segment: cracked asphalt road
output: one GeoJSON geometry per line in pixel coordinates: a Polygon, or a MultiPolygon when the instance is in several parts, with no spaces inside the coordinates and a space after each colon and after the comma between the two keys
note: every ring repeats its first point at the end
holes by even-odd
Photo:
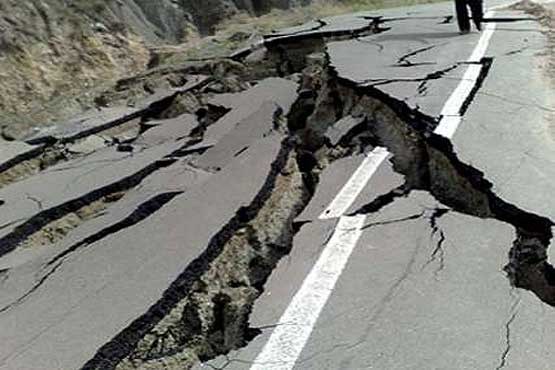
{"type": "MultiPolygon", "coordinates": [[[[99,115],[87,114],[51,130],[35,133],[24,142],[0,142],[0,200],[0,369],[258,369],[550,369],[555,360],[549,328],[555,323],[553,269],[547,263],[552,234],[555,147],[548,131],[553,107],[551,88],[541,64],[547,41],[538,22],[521,11],[502,9],[490,14],[487,31],[459,36],[450,16],[452,3],[333,17],[266,36],[266,57],[253,67],[241,52],[232,57],[253,73],[244,91],[213,93],[214,78],[195,73],[181,88],[157,92],[134,107],[111,108],[99,115]],[[171,115],[186,94],[193,94],[201,109],[171,115]]],[[[492,0],[487,6],[507,4],[492,0]]]]}
{"type": "MultiPolygon", "coordinates": [[[[295,248],[274,272],[263,295],[254,307],[251,325],[262,328],[262,334],[246,347],[204,366],[229,369],[521,369],[551,369],[554,359],[551,349],[549,329],[555,322],[553,308],[537,300],[534,294],[507,286],[502,268],[515,232],[499,221],[484,221],[450,211],[432,220],[438,209],[449,209],[424,193],[414,193],[369,216],[356,247],[295,362],[286,361],[295,341],[286,339],[270,357],[260,357],[276,328],[283,327],[292,333],[302,331],[303,322],[284,322],[280,319],[318,258],[334,227],[333,220],[317,220],[317,215],[326,208],[331,198],[319,194],[336,194],[344,184],[337,180],[341,171],[353,173],[348,163],[335,162],[327,171],[314,198],[305,211],[314,222],[304,227],[295,240],[295,248]]],[[[546,82],[538,56],[547,46],[535,21],[525,21],[498,25],[485,56],[494,58],[493,65],[452,140],[455,150],[464,161],[484,170],[499,196],[528,210],[553,218],[553,203],[545,197],[554,190],[552,165],[555,155],[552,137],[547,133],[553,102],[550,85],[546,82]]],[[[330,57],[339,75],[362,84],[375,84],[382,91],[433,116],[439,116],[446,99],[464,76],[464,64],[480,37],[477,33],[464,38],[455,37],[453,28],[439,23],[440,15],[448,12],[448,5],[434,5],[395,13],[385,25],[392,27],[389,31],[361,39],[333,42],[329,44],[330,57]],[[456,67],[436,79],[424,77],[449,66],[456,67]],[[426,89],[420,86],[425,79],[426,89]]],[[[356,200],[353,211],[364,202],[399,186],[385,161],[356,200]]],[[[520,12],[501,10],[493,18],[529,18],[520,12]]]]}

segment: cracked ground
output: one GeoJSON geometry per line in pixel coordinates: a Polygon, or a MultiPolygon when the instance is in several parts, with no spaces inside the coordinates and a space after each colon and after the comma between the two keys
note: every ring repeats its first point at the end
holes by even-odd
{"type": "Polygon", "coordinates": [[[106,91],[98,100],[111,103],[56,126],[28,133],[21,141],[0,141],[0,369],[433,369],[551,369],[555,359],[550,328],[555,322],[555,271],[549,261],[555,215],[552,199],[555,155],[550,51],[553,47],[549,7],[526,2],[487,13],[485,32],[458,36],[448,3],[327,18],[265,36],[264,40],[225,58],[154,70],[120,81],[117,91],[106,91]]]}

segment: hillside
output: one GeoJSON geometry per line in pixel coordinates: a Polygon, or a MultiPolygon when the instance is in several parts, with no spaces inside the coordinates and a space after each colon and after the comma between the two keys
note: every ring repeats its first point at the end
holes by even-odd
{"type": "Polygon", "coordinates": [[[420,2],[429,2],[434,0],[396,0],[392,1],[374,0],[353,1],[267,0],[260,1],[246,0],[35,0],[27,1],[1,0],[0,5],[0,124],[4,138],[19,138],[32,127],[56,124],[84,111],[96,107],[95,98],[113,88],[116,80],[135,75],[160,64],[180,64],[189,59],[223,54],[274,28],[302,23],[310,18],[353,10],[420,2]],[[270,11],[268,16],[255,18],[270,11]]]}

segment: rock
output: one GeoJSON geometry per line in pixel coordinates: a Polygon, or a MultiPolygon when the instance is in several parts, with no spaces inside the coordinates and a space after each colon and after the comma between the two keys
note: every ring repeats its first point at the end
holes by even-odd
{"type": "Polygon", "coordinates": [[[91,135],[82,141],[72,145],[68,147],[69,152],[73,153],[84,154],[89,154],[97,150],[106,146],[106,139],[100,136],[96,135],[91,135]]]}
{"type": "Polygon", "coordinates": [[[93,29],[98,32],[105,33],[109,31],[107,27],[102,23],[100,22],[98,22],[93,25],[93,29]]]}

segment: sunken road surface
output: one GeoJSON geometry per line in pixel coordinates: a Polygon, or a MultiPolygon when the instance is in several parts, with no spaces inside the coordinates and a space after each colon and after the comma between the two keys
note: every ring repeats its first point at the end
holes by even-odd
{"type": "MultiPolygon", "coordinates": [[[[134,104],[99,108],[58,126],[31,133],[22,141],[0,142],[0,369],[179,369],[203,366],[231,369],[488,368],[548,368],[554,359],[549,348],[554,338],[543,329],[555,320],[555,272],[547,260],[553,227],[552,170],[537,163],[554,161],[555,150],[541,135],[548,89],[539,69],[522,67],[535,63],[546,42],[536,19],[516,9],[489,12],[486,31],[458,37],[448,4],[439,4],[374,14],[364,13],[328,18],[266,36],[263,42],[223,59],[153,71],[151,77],[174,80],[171,87],[150,88],[134,104]],[[524,153],[537,161],[524,161],[507,180],[503,157],[518,162],[525,151],[510,138],[515,125],[527,125],[520,138],[531,145],[524,153]],[[527,102],[533,96],[537,105],[516,109],[508,101],[527,102]]],[[[144,83],[145,76],[122,82],[120,96],[144,83]]]]}

